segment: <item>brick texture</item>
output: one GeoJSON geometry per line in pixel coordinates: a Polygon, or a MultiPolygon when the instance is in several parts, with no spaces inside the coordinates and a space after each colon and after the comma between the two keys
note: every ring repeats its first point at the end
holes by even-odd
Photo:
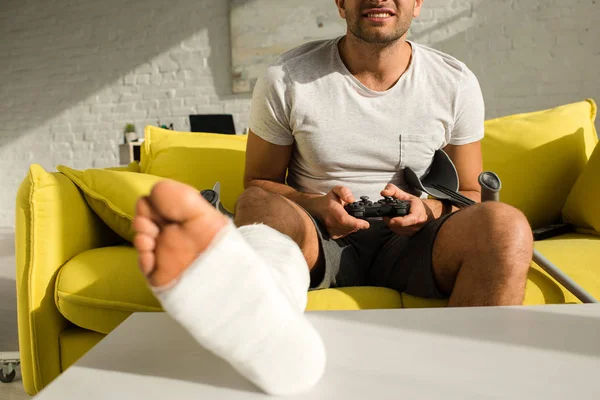
{"type": "MultiPolygon", "coordinates": [[[[0,52],[2,59],[0,78],[0,165],[2,171],[0,201],[0,226],[13,226],[16,191],[31,163],[38,163],[51,172],[61,163],[80,169],[118,165],[118,145],[123,142],[123,126],[134,122],[140,136],[146,124],[173,123],[176,130],[189,130],[188,115],[195,113],[232,113],[239,134],[247,125],[251,95],[232,95],[230,73],[229,2],[225,0],[130,0],[3,0],[0,4],[0,52]]],[[[467,63],[480,79],[485,98],[488,118],[544,108],[592,97],[600,101],[600,48],[598,43],[600,20],[600,0],[493,0],[426,0],[422,15],[411,27],[411,39],[452,54],[467,63]]]]}

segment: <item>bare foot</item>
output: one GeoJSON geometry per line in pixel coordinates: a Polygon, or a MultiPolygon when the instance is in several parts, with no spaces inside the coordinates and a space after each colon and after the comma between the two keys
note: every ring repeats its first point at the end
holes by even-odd
{"type": "Polygon", "coordinates": [[[136,233],[133,243],[139,253],[139,267],[151,285],[156,287],[168,284],[180,275],[198,256],[210,243],[218,231],[228,224],[228,219],[206,201],[195,188],[175,181],[165,180],[156,184],[149,195],[139,199],[136,205],[136,215],[133,221],[133,227],[136,233]]]}

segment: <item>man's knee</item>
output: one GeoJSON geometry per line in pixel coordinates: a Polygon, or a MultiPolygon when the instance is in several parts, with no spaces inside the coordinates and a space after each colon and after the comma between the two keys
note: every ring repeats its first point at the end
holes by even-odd
{"type": "Polygon", "coordinates": [[[504,241],[515,241],[521,243],[532,243],[532,232],[528,220],[522,212],[514,207],[500,202],[484,202],[476,206],[478,211],[475,217],[475,226],[482,229],[487,233],[504,241]]]}
{"type": "Polygon", "coordinates": [[[266,218],[269,212],[273,213],[272,207],[269,206],[269,198],[274,195],[261,188],[257,187],[248,187],[238,198],[235,207],[235,212],[234,223],[238,226],[250,225],[256,223],[267,223],[266,218]]]}
{"type": "Polygon", "coordinates": [[[528,221],[524,214],[519,210],[509,205],[499,202],[485,202],[474,206],[478,208],[474,216],[473,233],[473,238],[478,241],[480,245],[496,253],[501,257],[506,257],[516,261],[515,265],[528,265],[531,259],[533,244],[533,235],[528,221]]]}
{"type": "Polygon", "coordinates": [[[247,225],[255,223],[263,223],[285,233],[287,233],[284,225],[292,223],[295,216],[293,212],[293,207],[288,200],[278,194],[272,193],[258,187],[250,187],[243,192],[239,197],[236,203],[235,210],[235,222],[237,226],[247,225]]]}
{"type": "Polygon", "coordinates": [[[259,208],[261,204],[264,204],[272,194],[259,187],[253,186],[244,190],[237,200],[235,208],[236,210],[236,215],[241,212],[247,211],[248,209],[252,209],[259,208]]]}

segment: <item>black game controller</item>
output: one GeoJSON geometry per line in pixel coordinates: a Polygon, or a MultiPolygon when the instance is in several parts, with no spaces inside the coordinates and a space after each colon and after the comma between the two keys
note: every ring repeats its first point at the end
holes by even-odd
{"type": "Polygon", "coordinates": [[[369,200],[368,196],[360,196],[361,201],[347,204],[344,207],[347,212],[352,216],[356,218],[363,219],[379,217],[400,217],[408,215],[410,212],[410,201],[394,199],[394,198],[388,195],[376,202],[373,202],[369,200]]]}

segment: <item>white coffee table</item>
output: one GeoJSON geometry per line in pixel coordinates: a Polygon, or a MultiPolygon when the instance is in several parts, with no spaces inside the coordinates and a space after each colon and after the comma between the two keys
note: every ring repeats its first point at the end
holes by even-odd
{"type": "MultiPolygon", "coordinates": [[[[322,381],[311,393],[291,398],[308,399],[488,399],[600,399],[600,305],[582,305],[448,309],[421,309],[320,312],[309,313],[309,318],[321,333],[328,351],[328,366],[322,381]]],[[[35,397],[40,400],[97,399],[250,399],[269,398],[237,374],[231,367],[202,348],[165,313],[138,313],[133,315],[35,397]]]]}

